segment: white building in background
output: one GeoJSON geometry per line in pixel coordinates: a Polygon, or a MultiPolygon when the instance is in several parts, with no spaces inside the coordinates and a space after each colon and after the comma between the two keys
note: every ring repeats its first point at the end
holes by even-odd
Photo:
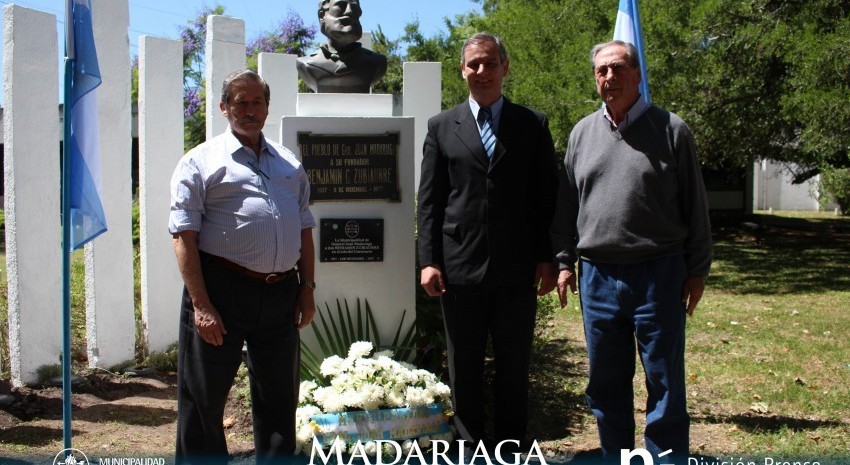
{"type": "MultiPolygon", "coordinates": [[[[815,176],[801,184],[792,184],[792,174],[785,164],[766,159],[754,163],[753,170],[753,210],[782,210],[815,211],[820,209],[818,197],[818,187],[820,180],[820,176],[815,176]]],[[[825,208],[832,211],[838,205],[830,204],[825,208]]]]}

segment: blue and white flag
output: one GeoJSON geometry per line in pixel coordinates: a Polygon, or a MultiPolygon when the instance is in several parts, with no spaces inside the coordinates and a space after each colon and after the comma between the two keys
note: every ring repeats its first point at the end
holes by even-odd
{"type": "Polygon", "coordinates": [[[65,103],[70,105],[70,124],[71,130],[65,153],[69,156],[70,168],[68,197],[70,208],[71,250],[79,248],[106,230],[106,221],[102,203],[100,148],[96,88],[102,83],[93,34],[91,8],[89,0],[74,0],[70,2],[71,10],[66,24],[67,32],[66,46],[68,58],[73,60],[73,72],[65,76],[65,80],[70,79],[71,101],[65,103]]]}
{"type": "Polygon", "coordinates": [[[639,87],[642,98],[648,103],[650,103],[650,98],[643,39],[640,20],[638,4],[638,0],[620,0],[618,12],[615,25],[613,39],[633,44],[638,51],[641,76],[641,81],[639,87]]]}

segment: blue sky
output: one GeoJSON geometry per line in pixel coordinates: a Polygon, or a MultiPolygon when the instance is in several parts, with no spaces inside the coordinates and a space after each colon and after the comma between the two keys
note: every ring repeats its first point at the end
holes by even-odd
{"type": "MultiPolygon", "coordinates": [[[[141,34],[175,39],[179,38],[178,27],[185,25],[196,17],[198,12],[205,6],[224,5],[226,14],[245,20],[247,40],[252,39],[261,33],[273,30],[290,9],[296,11],[307,24],[317,25],[317,0],[214,0],[130,0],[129,52],[131,56],[138,55],[138,39],[141,34]]],[[[395,39],[401,36],[405,24],[418,18],[421,30],[428,37],[441,31],[445,33],[444,18],[472,11],[480,11],[480,5],[470,0],[434,0],[424,1],[402,0],[361,0],[361,6],[364,12],[361,22],[365,30],[376,30],[379,24],[388,38],[395,39]]],[[[56,15],[60,48],[64,50],[64,0],[0,0],[0,5],[14,4],[56,15]]],[[[57,65],[62,66],[59,51],[57,65]]],[[[0,56],[0,69],[2,69],[2,56],[0,56]]],[[[60,87],[57,83],[57,96],[60,87]]]]}

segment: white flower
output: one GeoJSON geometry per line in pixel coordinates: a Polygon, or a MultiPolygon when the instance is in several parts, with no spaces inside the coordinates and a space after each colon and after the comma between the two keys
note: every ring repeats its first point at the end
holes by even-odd
{"type": "Polygon", "coordinates": [[[371,342],[359,341],[352,344],[349,350],[348,354],[348,358],[354,359],[355,358],[362,358],[368,356],[372,352],[373,348],[371,342]]]}
{"type": "Polygon", "coordinates": [[[404,455],[408,455],[413,445],[413,440],[409,439],[407,439],[402,443],[401,448],[404,455]]]}
{"type": "MultiPolygon", "coordinates": [[[[296,427],[297,449],[304,453],[309,453],[317,426],[311,417],[325,413],[336,413],[354,409],[371,411],[384,408],[415,407],[443,402],[449,409],[451,392],[447,385],[439,381],[438,377],[426,370],[418,369],[409,363],[392,360],[390,351],[377,352],[371,356],[373,345],[368,342],[355,342],[349,349],[347,357],[331,356],[322,361],[320,371],[321,377],[316,382],[308,381],[301,382],[299,394],[299,407],[296,413],[296,427]]],[[[402,447],[406,454],[416,446],[423,450],[431,447],[434,439],[451,439],[453,432],[405,441],[402,447]]],[[[380,454],[389,456],[395,454],[395,449],[388,443],[385,450],[378,450],[374,441],[359,445],[360,449],[353,449],[373,457],[380,454]]],[[[349,448],[340,440],[331,448],[330,453],[349,448]]],[[[336,434],[332,431],[321,431],[325,434],[336,434]]]]}
{"type": "Polygon", "coordinates": [[[437,382],[434,389],[435,394],[442,399],[446,399],[451,395],[451,390],[448,385],[441,382],[437,382]]]}
{"type": "Polygon", "coordinates": [[[411,386],[406,389],[406,405],[410,407],[426,405],[434,403],[434,397],[425,389],[411,386]]]}
{"type": "Polygon", "coordinates": [[[332,387],[319,387],[312,394],[317,405],[322,408],[324,412],[331,413],[344,411],[346,406],[344,397],[332,387]]]}
{"type": "Polygon", "coordinates": [[[361,395],[361,407],[365,410],[375,410],[381,408],[384,404],[384,390],[378,385],[371,383],[367,383],[362,386],[360,391],[361,395]]]}
{"type": "Polygon", "coordinates": [[[384,350],[382,351],[378,351],[373,354],[372,358],[374,359],[378,359],[382,358],[391,359],[393,355],[393,351],[389,350],[384,350]]]}
{"type": "Polygon", "coordinates": [[[405,391],[400,388],[394,388],[389,391],[385,397],[386,402],[388,407],[394,408],[403,407],[405,404],[405,391]]]}
{"type": "Polygon", "coordinates": [[[299,405],[306,404],[312,402],[312,392],[319,386],[313,381],[309,380],[305,380],[300,383],[299,390],[299,405]]]}
{"type": "Polygon", "coordinates": [[[311,420],[312,415],[322,414],[322,412],[319,408],[313,405],[300,406],[296,411],[296,450],[309,450],[312,445],[312,440],[314,433],[314,426],[311,420]]]}
{"type": "Polygon", "coordinates": [[[343,369],[343,359],[338,356],[334,355],[325,359],[322,363],[320,367],[320,372],[322,376],[327,377],[332,377],[338,375],[343,369]]]}
{"type": "Polygon", "coordinates": [[[344,453],[346,450],[346,446],[344,441],[338,435],[334,440],[330,447],[330,453],[335,455],[338,449],[340,453],[344,453]]]}

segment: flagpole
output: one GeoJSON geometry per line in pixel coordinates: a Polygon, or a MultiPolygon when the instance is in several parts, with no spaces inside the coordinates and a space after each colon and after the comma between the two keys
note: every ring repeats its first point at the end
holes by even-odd
{"type": "Polygon", "coordinates": [[[613,39],[633,44],[637,52],[641,78],[639,85],[641,97],[648,105],[651,101],[649,93],[648,78],[642,30],[640,19],[638,0],[620,0],[614,30],[613,39]]]}
{"type": "Polygon", "coordinates": [[[641,76],[641,89],[645,94],[645,99],[648,104],[651,101],[649,91],[644,45],[642,29],[639,10],[638,0],[633,0],[633,10],[635,29],[635,44],[640,58],[641,76]]]}
{"type": "Polygon", "coordinates": [[[62,203],[63,293],[62,297],[63,305],[62,314],[63,334],[62,365],[63,379],[63,449],[72,449],[72,425],[71,372],[72,368],[71,359],[71,300],[70,283],[71,268],[70,263],[72,250],[70,224],[70,157],[72,89],[71,80],[74,65],[73,6],[73,0],[66,0],[66,55],[64,73],[63,136],[62,177],[62,203]]]}

